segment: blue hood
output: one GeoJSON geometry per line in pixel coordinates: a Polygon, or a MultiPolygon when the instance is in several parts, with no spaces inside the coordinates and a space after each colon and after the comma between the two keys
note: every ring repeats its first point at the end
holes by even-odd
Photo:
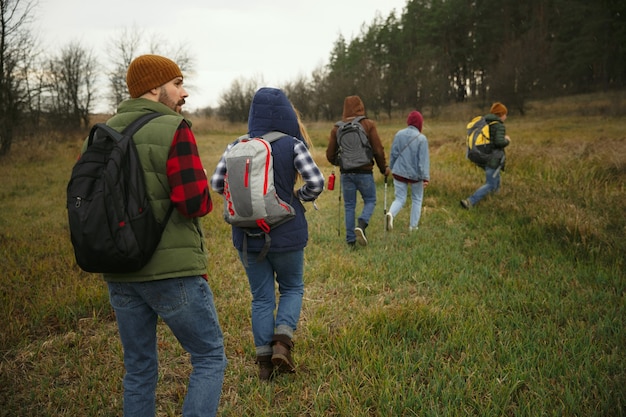
{"type": "Polygon", "coordinates": [[[248,134],[252,137],[257,137],[272,131],[278,131],[303,140],[298,122],[297,116],[289,100],[282,90],[274,88],[264,87],[257,91],[253,99],[250,109],[248,121],[248,134]]]}

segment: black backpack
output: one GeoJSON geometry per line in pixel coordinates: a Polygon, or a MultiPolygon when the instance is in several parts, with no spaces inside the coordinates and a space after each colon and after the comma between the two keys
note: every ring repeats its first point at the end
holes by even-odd
{"type": "Polygon", "coordinates": [[[366,116],[359,116],[348,122],[339,121],[335,124],[338,126],[337,135],[337,144],[338,148],[336,161],[342,171],[352,170],[371,163],[373,157],[373,153],[371,145],[364,129],[360,122],[366,116]]]}
{"type": "Polygon", "coordinates": [[[101,122],[93,126],[90,132],[86,149],[74,166],[67,188],[67,207],[70,233],[77,263],[84,271],[102,273],[127,273],[139,270],[150,260],[161,239],[161,235],[174,207],[171,204],[162,225],[156,220],[148,197],[144,179],[144,175],[132,135],[150,120],[161,115],[160,113],[150,113],[135,120],[121,133],[101,122]]]}

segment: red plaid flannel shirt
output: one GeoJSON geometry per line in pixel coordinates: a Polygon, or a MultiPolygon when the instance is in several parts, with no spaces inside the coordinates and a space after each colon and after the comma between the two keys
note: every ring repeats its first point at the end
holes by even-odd
{"type": "Polygon", "coordinates": [[[207,178],[199,155],[195,138],[188,124],[182,120],[174,136],[167,160],[167,176],[171,191],[171,200],[180,213],[189,218],[201,217],[211,212],[213,208],[208,186],[207,178]]]}

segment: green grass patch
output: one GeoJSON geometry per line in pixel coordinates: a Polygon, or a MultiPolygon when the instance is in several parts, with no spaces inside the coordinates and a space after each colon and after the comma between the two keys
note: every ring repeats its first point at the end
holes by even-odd
{"type": "MultiPolygon", "coordinates": [[[[306,204],[311,238],[305,253],[305,296],[300,326],[294,338],[297,374],[281,376],[269,384],[257,380],[250,320],[250,296],[246,277],[232,246],[229,226],[221,219],[221,199],[214,194],[215,211],[203,219],[210,256],[209,276],[224,333],[228,361],[219,415],[237,416],[624,416],[626,404],[626,316],[624,263],[626,222],[626,119],[605,117],[589,103],[607,101],[602,96],[533,103],[526,117],[510,115],[506,128],[513,139],[501,191],[467,212],[458,203],[483,182],[482,173],[464,159],[463,134],[469,108],[456,105],[444,114],[460,115],[458,120],[425,118],[425,130],[431,150],[431,182],[426,191],[419,231],[408,232],[408,206],[395,218],[393,232],[384,232],[384,182],[376,173],[379,202],[368,230],[369,246],[352,252],[345,246],[338,189],[322,193],[317,210],[306,204]],[[583,104],[592,109],[581,114],[583,104]]],[[[100,277],[80,271],[73,258],[65,212],[65,187],[82,139],[78,137],[66,142],[16,143],[11,155],[0,163],[0,254],[2,261],[0,308],[5,321],[0,337],[0,416],[112,416],[121,414],[123,365],[121,348],[105,285],[100,277]]],[[[180,415],[190,368],[187,356],[165,325],[159,324],[160,380],[157,396],[159,417],[180,415]]],[[[226,145],[246,128],[206,119],[194,123],[204,164],[211,172],[226,145]]],[[[325,145],[332,123],[309,123],[315,146],[312,153],[327,177],[333,168],[325,161],[325,145]]],[[[387,151],[395,132],[404,126],[404,118],[379,121],[379,129],[387,151]]],[[[393,186],[387,188],[388,207],[393,199],[393,186]]]]}

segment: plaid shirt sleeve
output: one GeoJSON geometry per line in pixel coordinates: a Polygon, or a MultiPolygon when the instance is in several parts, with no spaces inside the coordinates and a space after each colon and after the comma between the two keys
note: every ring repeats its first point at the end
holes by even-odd
{"type": "MultiPolygon", "coordinates": [[[[324,189],[324,179],[323,175],[313,160],[305,144],[299,140],[295,140],[294,153],[295,153],[294,164],[295,169],[300,173],[305,184],[297,191],[298,198],[303,201],[314,201],[324,189]]],[[[210,181],[212,189],[221,194],[224,188],[224,178],[226,171],[225,155],[236,142],[229,144],[217,165],[210,181]]]]}
{"type": "Polygon", "coordinates": [[[211,188],[216,192],[223,195],[224,185],[224,178],[226,174],[227,169],[226,168],[225,156],[228,151],[235,145],[236,141],[229,144],[221,157],[211,178],[210,181],[211,188]]]}
{"type": "Polygon", "coordinates": [[[180,213],[189,218],[206,216],[212,209],[212,204],[206,174],[200,159],[195,138],[188,124],[183,120],[175,133],[168,157],[167,164],[167,176],[171,191],[170,198],[173,203],[180,213]]]}
{"type": "Polygon", "coordinates": [[[309,151],[304,143],[300,141],[296,141],[294,148],[295,157],[294,160],[294,167],[299,172],[305,184],[297,191],[298,198],[303,201],[314,201],[320,195],[324,188],[324,179],[323,175],[314,161],[309,151]]]}

